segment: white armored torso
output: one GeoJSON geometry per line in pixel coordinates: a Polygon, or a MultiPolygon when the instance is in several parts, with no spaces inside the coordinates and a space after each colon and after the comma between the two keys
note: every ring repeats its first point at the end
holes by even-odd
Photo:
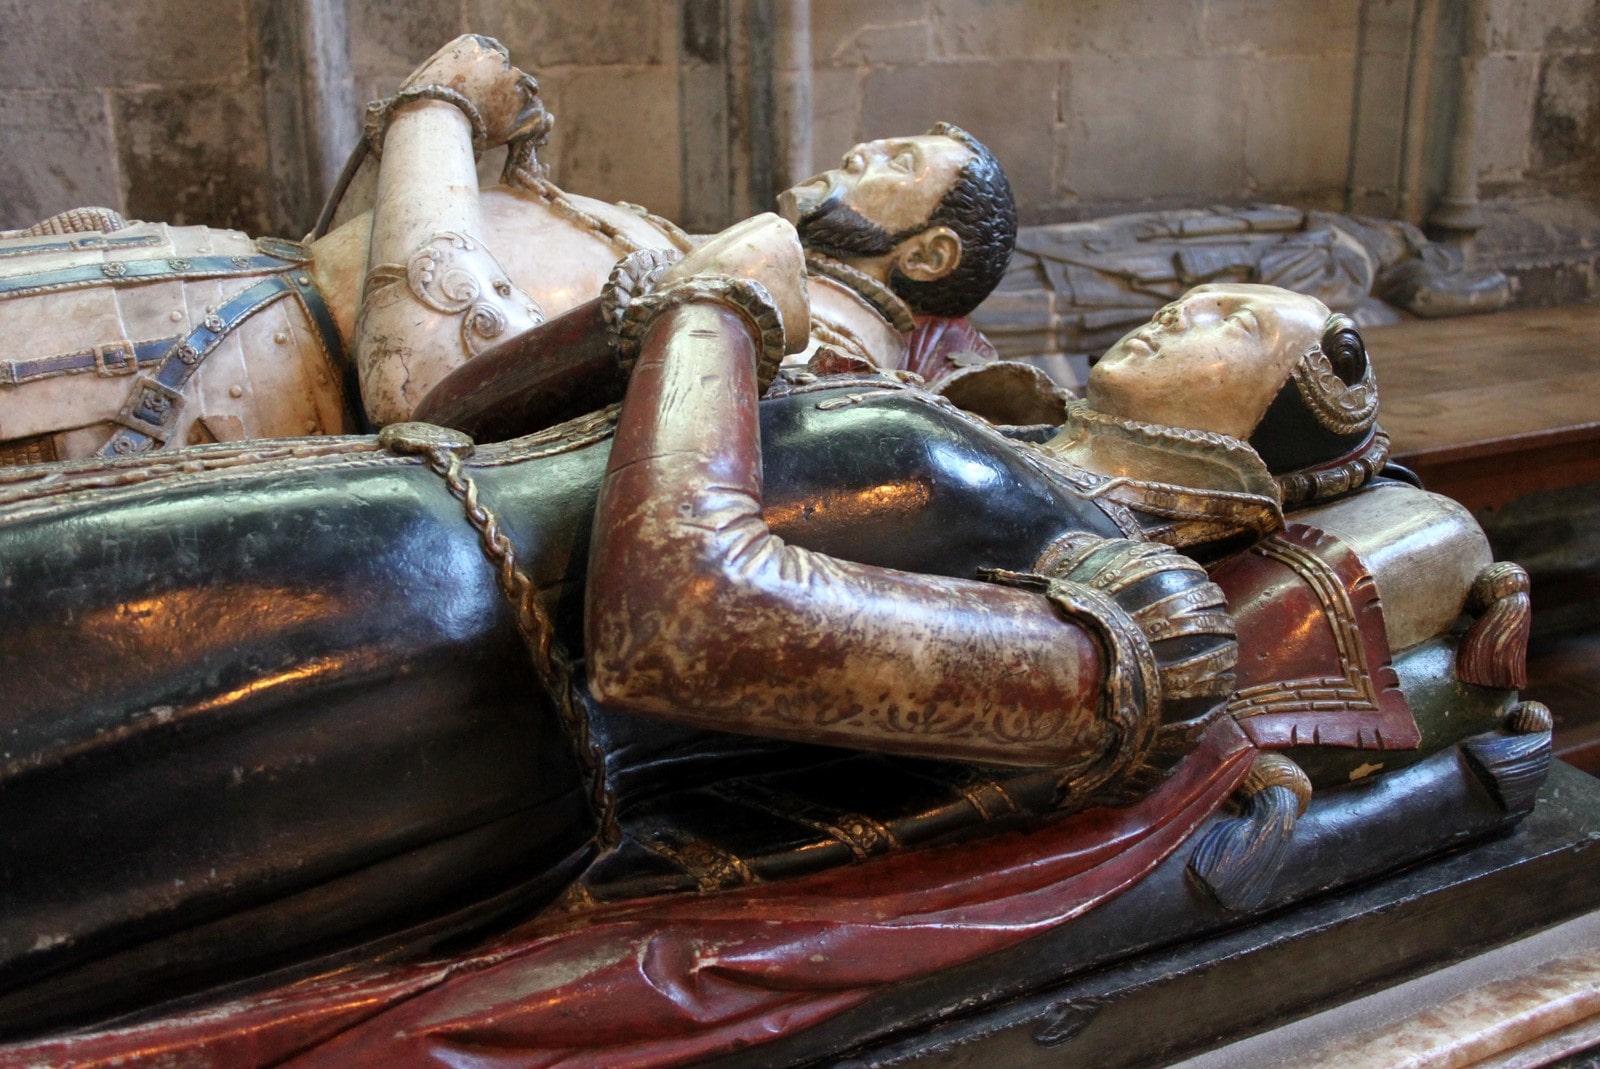
{"type": "Polygon", "coordinates": [[[297,243],[208,228],[139,223],[113,230],[0,238],[0,465],[71,459],[102,453],[127,454],[170,445],[346,432],[355,429],[345,382],[343,343],[313,279],[307,249],[297,243]]]}

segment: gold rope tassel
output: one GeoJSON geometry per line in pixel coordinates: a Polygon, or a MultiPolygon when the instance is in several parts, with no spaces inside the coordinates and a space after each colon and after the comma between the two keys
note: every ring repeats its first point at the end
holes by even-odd
{"type": "Polygon", "coordinates": [[[1527,685],[1526,658],[1531,628],[1530,584],[1526,571],[1512,562],[1496,562],[1480,573],[1469,592],[1467,609],[1478,616],[1463,637],[1457,651],[1456,668],[1458,679],[1475,685],[1504,689],[1519,689],[1527,685]]]}
{"type": "Polygon", "coordinates": [[[466,472],[463,461],[475,448],[471,438],[461,432],[416,421],[388,424],[379,434],[379,444],[396,453],[420,457],[445,483],[448,492],[462,504],[467,521],[479,535],[481,550],[494,568],[498,588],[514,610],[517,629],[532,657],[533,667],[567,733],[598,824],[596,841],[601,850],[609,850],[621,842],[615,798],[606,774],[604,752],[590,732],[587,716],[575,695],[576,674],[572,659],[555,637],[555,628],[530,577],[520,568],[515,547],[504,532],[497,515],[481,501],[477,484],[466,472]]]}
{"type": "Polygon", "coordinates": [[[1217,821],[1200,839],[1188,862],[1191,875],[1222,905],[1231,910],[1252,909],[1266,902],[1276,877],[1285,862],[1296,822],[1307,811],[1313,791],[1308,777],[1293,761],[1275,752],[1257,754],[1251,769],[1234,794],[1241,816],[1217,821]]]}

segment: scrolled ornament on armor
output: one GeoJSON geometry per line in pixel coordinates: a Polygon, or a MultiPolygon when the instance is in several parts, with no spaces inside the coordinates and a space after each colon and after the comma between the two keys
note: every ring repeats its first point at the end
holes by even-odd
{"type": "Polygon", "coordinates": [[[493,263],[492,257],[474,240],[459,232],[442,231],[435,234],[412,255],[406,266],[406,278],[411,292],[430,309],[451,314],[465,311],[479,296],[488,285],[483,268],[493,263]]]}
{"type": "Polygon", "coordinates": [[[467,356],[477,356],[505,334],[514,322],[520,330],[543,321],[543,312],[532,299],[515,288],[496,259],[481,243],[458,231],[439,231],[413,253],[402,270],[398,265],[381,265],[368,274],[368,291],[378,291],[404,278],[407,291],[430,310],[449,316],[460,316],[459,343],[467,356]]]}
{"type": "Polygon", "coordinates": [[[506,331],[508,320],[504,312],[495,304],[484,301],[473,304],[466,312],[461,327],[463,346],[473,356],[479,355],[494,339],[501,337],[506,331]]]}

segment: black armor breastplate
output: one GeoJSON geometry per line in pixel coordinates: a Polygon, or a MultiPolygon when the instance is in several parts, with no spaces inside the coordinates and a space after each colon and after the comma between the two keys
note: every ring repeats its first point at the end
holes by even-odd
{"type": "MultiPolygon", "coordinates": [[[[0,1009],[0,1033],[240,975],[448,915],[468,920],[483,902],[525,909],[558,893],[581,862],[592,827],[567,739],[539,692],[509,609],[460,503],[418,458],[386,455],[369,439],[330,439],[317,444],[212,446],[0,480],[0,563],[7,640],[0,648],[0,1009]]],[[[846,387],[773,398],[762,405],[768,519],[792,542],[866,563],[971,578],[980,567],[1024,568],[1063,529],[1119,533],[1094,506],[1073,496],[987,427],[909,391],[846,387]]],[[[592,512],[609,445],[606,420],[588,417],[568,430],[481,448],[467,466],[555,614],[561,639],[577,649],[592,512]]],[[[712,740],[703,762],[681,731],[654,732],[607,721],[620,793],[718,775],[740,751],[712,740]]]]}

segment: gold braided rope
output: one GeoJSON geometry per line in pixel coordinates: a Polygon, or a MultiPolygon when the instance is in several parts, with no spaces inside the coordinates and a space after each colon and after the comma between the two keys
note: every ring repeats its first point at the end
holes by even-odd
{"type": "Polygon", "coordinates": [[[614,249],[625,255],[640,251],[643,247],[621,232],[621,230],[579,207],[564,192],[544,178],[534,180],[525,188],[546,202],[554,212],[579,226],[596,234],[610,243],[614,249]]]}
{"type": "Polygon", "coordinates": [[[462,456],[448,444],[419,443],[420,450],[397,441],[394,434],[387,444],[406,451],[416,451],[444,481],[449,492],[462,503],[468,523],[478,532],[483,551],[495,569],[497,585],[514,609],[517,630],[531,654],[536,672],[570,738],[598,825],[597,842],[603,850],[619,844],[622,835],[616,818],[616,800],[605,775],[604,756],[591,734],[587,717],[575,700],[571,657],[554,637],[554,626],[530,579],[517,565],[516,549],[502,530],[497,515],[480,501],[477,483],[463,472],[462,456]]]}
{"type": "MultiPolygon", "coordinates": [[[[534,152],[536,141],[524,140],[508,145],[508,157],[500,179],[504,184],[540,198],[559,216],[605,240],[624,257],[645,248],[622,233],[620,229],[579,207],[568,195],[545,176],[534,152]]],[[[681,252],[688,252],[693,247],[690,239],[676,224],[639,206],[623,205],[628,211],[637,208],[637,214],[656,227],[681,252]]]]}

